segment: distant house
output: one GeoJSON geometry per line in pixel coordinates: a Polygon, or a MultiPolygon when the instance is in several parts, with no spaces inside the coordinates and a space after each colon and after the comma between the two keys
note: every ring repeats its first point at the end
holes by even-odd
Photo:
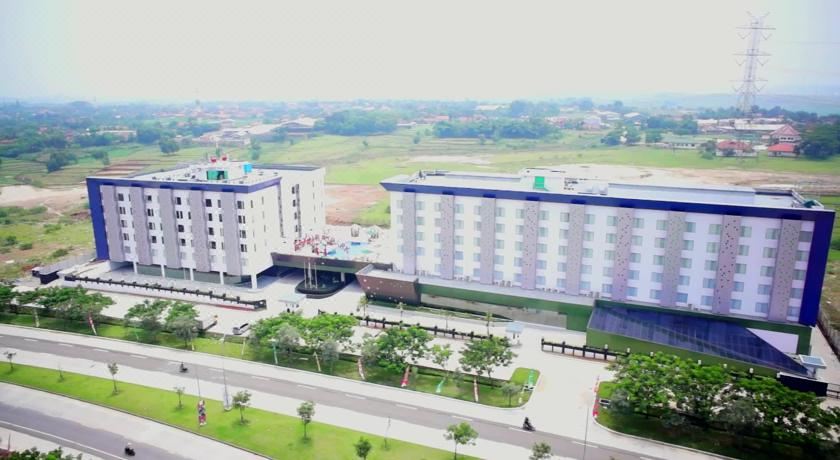
{"type": "Polygon", "coordinates": [[[97,133],[102,134],[109,134],[123,141],[126,141],[136,136],[136,130],[122,129],[113,129],[109,130],[101,130],[97,133]]]}
{"type": "Polygon", "coordinates": [[[706,141],[698,140],[669,140],[665,139],[662,143],[665,147],[670,149],[689,150],[696,150],[700,148],[706,141]]]}
{"type": "Polygon", "coordinates": [[[602,125],[602,121],[600,117],[595,115],[591,115],[584,118],[582,123],[581,128],[585,130],[596,130],[601,129],[602,125]]]}
{"type": "Polygon", "coordinates": [[[796,148],[796,144],[785,142],[781,143],[775,144],[767,148],[768,156],[775,157],[797,157],[796,148]]]}
{"type": "Polygon", "coordinates": [[[284,122],[279,125],[280,127],[284,128],[289,136],[298,137],[306,137],[313,131],[317,121],[317,119],[308,117],[302,117],[300,118],[284,122]]]}
{"type": "Polygon", "coordinates": [[[781,127],[777,129],[770,134],[770,138],[773,143],[788,143],[795,144],[801,141],[801,136],[799,132],[788,124],[786,124],[781,127]]]}
{"type": "Polygon", "coordinates": [[[756,157],[757,155],[751,144],[747,142],[732,140],[724,140],[718,142],[716,145],[716,156],[727,157],[756,157]]]}

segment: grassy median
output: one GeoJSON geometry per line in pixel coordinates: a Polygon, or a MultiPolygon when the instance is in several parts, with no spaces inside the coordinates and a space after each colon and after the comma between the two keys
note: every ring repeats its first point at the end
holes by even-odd
{"type": "MultiPolygon", "coordinates": [[[[452,453],[398,440],[389,440],[386,448],[381,434],[373,435],[313,421],[307,428],[308,440],[303,440],[303,426],[298,418],[253,408],[245,409],[246,425],[241,424],[238,410],[225,412],[220,401],[206,399],[208,425],[198,428],[196,409],[198,397],[183,395],[183,408],[178,409],[178,398],[175,392],[117,381],[119,393],[114,396],[112,380],[65,372],[61,381],[58,372],[51,369],[15,364],[12,373],[5,364],[0,374],[0,381],[40,389],[117,409],[176,426],[184,430],[198,433],[276,458],[313,459],[356,459],[353,444],[362,436],[368,438],[374,447],[369,459],[450,459],[452,453]]],[[[316,405],[315,420],[319,413],[316,405]]],[[[441,435],[446,427],[441,427],[441,435]]]]}
{"type": "MultiPolygon", "coordinates": [[[[408,388],[415,391],[434,394],[474,402],[473,387],[471,377],[467,376],[460,382],[456,382],[450,375],[437,393],[438,385],[444,377],[444,373],[438,369],[423,368],[408,388]]],[[[212,338],[198,337],[193,342],[195,351],[270,364],[274,364],[272,351],[268,349],[257,351],[247,345],[233,342],[222,345],[220,341],[212,338]]],[[[142,329],[120,325],[100,323],[96,326],[99,336],[142,343],[150,343],[182,350],[185,349],[183,341],[168,333],[159,333],[153,342],[147,341],[142,329]]],[[[485,378],[480,378],[479,383],[479,403],[499,407],[508,407],[508,398],[501,390],[502,380],[495,380],[493,386],[488,385],[485,378]]],[[[70,322],[52,317],[40,317],[40,328],[91,335],[90,326],[85,322],[70,322]]],[[[366,382],[400,388],[403,373],[394,373],[378,367],[366,369],[366,382]]],[[[327,374],[355,380],[361,380],[356,361],[348,359],[340,359],[327,374]]],[[[314,372],[318,372],[314,358],[310,355],[295,354],[289,361],[278,361],[281,366],[314,372]]],[[[29,314],[0,313],[0,323],[34,327],[34,317],[29,314]]],[[[527,383],[532,371],[534,383],[539,377],[540,371],[517,367],[510,381],[521,386],[527,383]]],[[[516,407],[526,403],[532,394],[526,390],[512,398],[512,406],[516,407]]],[[[231,340],[242,340],[238,336],[231,340]]]]}

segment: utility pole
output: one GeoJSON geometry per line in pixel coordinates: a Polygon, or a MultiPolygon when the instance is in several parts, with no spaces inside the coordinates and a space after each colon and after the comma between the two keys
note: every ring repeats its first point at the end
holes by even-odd
{"type": "Polygon", "coordinates": [[[226,334],[223,334],[221,339],[222,349],[222,361],[223,383],[224,387],[223,392],[223,407],[225,411],[231,410],[231,405],[229,399],[229,393],[227,384],[226,379],[226,371],[225,362],[226,356],[224,351],[225,347],[225,342],[226,334]]]}
{"type": "Polygon", "coordinates": [[[739,26],[739,36],[747,42],[746,52],[735,54],[743,58],[738,62],[743,68],[743,76],[735,90],[738,96],[737,107],[745,118],[750,118],[757,93],[763,89],[763,84],[766,80],[757,77],[757,67],[765,65],[770,54],[760,51],[761,42],[771,38],[768,32],[776,28],[765,26],[764,21],[767,14],[758,17],[748,12],[750,20],[747,26],[739,26]],[[758,83],[762,84],[760,88],[758,83]]]}

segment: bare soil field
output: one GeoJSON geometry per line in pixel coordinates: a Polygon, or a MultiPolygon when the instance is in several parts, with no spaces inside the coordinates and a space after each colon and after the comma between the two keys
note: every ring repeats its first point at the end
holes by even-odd
{"type": "Polygon", "coordinates": [[[327,185],[325,202],[327,218],[327,223],[333,225],[348,225],[353,223],[355,217],[366,209],[387,198],[387,193],[381,186],[359,185],[327,185]]]}

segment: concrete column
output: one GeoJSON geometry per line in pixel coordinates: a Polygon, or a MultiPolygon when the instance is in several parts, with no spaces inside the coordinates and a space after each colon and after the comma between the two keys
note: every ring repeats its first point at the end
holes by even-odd
{"type": "Polygon", "coordinates": [[[341,272],[340,275],[340,279],[342,283],[345,282],[346,282],[346,274],[343,272],[341,272]]]}
{"type": "Polygon", "coordinates": [[[571,204],[569,207],[569,227],[567,245],[565,292],[571,295],[578,295],[580,291],[581,272],[585,218],[585,205],[571,204]]]}
{"type": "Polygon", "coordinates": [[[224,243],[225,265],[225,272],[234,275],[242,275],[242,268],[241,253],[239,235],[239,227],[236,203],[236,194],[232,192],[223,192],[221,195],[221,209],[223,217],[223,226],[222,230],[224,243]]]}
{"type": "Polygon", "coordinates": [[[734,275],[740,235],[741,220],[741,216],[723,216],[717,263],[718,264],[716,276],[714,297],[713,302],[713,313],[729,314],[731,305],[731,296],[734,286],[734,275]]]}
{"type": "Polygon", "coordinates": [[[801,221],[789,220],[783,220],[779,237],[774,269],[768,319],[774,321],[785,321],[787,317],[787,311],[789,306],[794,275],[797,252],[801,227],[801,221]]]}
{"type": "Polygon", "coordinates": [[[403,192],[402,197],[403,220],[402,225],[402,237],[403,243],[402,247],[403,265],[403,273],[411,275],[415,274],[416,268],[416,196],[415,192],[403,192]]]}
{"type": "Polygon", "coordinates": [[[616,219],[616,241],[614,250],[614,254],[611,299],[619,301],[626,300],[626,295],[628,283],[630,258],[632,251],[632,234],[634,214],[634,210],[629,208],[618,208],[616,219]]]}
{"type": "Polygon", "coordinates": [[[536,282],[536,270],[537,250],[539,222],[539,211],[540,203],[537,201],[525,201],[523,213],[523,243],[521,255],[522,261],[522,279],[521,286],[523,289],[534,290],[536,282]]]}
{"type": "Polygon", "coordinates": [[[138,274],[137,262],[135,261],[133,261],[132,264],[133,268],[133,272],[136,274],[138,274]]]}
{"type": "Polygon", "coordinates": [[[210,260],[207,228],[207,209],[205,205],[202,191],[198,190],[190,190],[189,195],[190,212],[193,242],[193,255],[195,262],[197,271],[202,272],[210,272],[210,260]]]}
{"type": "Polygon", "coordinates": [[[130,187],[129,195],[131,200],[131,204],[132,216],[134,224],[134,236],[138,263],[145,265],[152,265],[151,249],[148,232],[148,222],[146,212],[144,189],[141,187],[130,187]]]}
{"type": "Polygon", "coordinates": [[[168,243],[164,244],[164,252],[166,265],[172,268],[182,268],[179,250],[179,236],[177,232],[175,212],[175,207],[172,189],[159,189],[158,198],[160,217],[164,238],[168,243]]]}
{"type": "Polygon", "coordinates": [[[686,212],[668,212],[666,229],[664,263],[662,275],[660,305],[667,307],[676,307],[676,302],[679,282],[683,245],[683,240],[686,224],[686,212]]]}
{"type": "Polygon", "coordinates": [[[190,281],[194,281],[194,270],[192,268],[188,268],[189,272],[189,279],[190,281]]]}
{"type": "Polygon", "coordinates": [[[219,273],[220,284],[223,285],[224,285],[224,273],[225,272],[221,271],[219,273]]]}
{"type": "Polygon", "coordinates": [[[256,274],[252,274],[250,275],[251,279],[251,289],[257,289],[257,276],[256,274]]]}
{"type": "Polygon", "coordinates": [[[454,275],[454,240],[455,236],[454,231],[455,224],[454,207],[454,195],[442,195],[440,203],[440,212],[441,224],[439,229],[440,233],[440,242],[441,246],[440,253],[440,260],[441,270],[440,277],[444,279],[453,279],[454,275]]]}
{"type": "Polygon", "coordinates": [[[161,273],[161,277],[164,278],[166,277],[165,266],[166,265],[162,264],[160,266],[161,273]]]}
{"type": "Polygon", "coordinates": [[[484,197],[481,202],[480,213],[480,280],[481,284],[493,284],[495,247],[495,223],[496,199],[484,197]]]}

